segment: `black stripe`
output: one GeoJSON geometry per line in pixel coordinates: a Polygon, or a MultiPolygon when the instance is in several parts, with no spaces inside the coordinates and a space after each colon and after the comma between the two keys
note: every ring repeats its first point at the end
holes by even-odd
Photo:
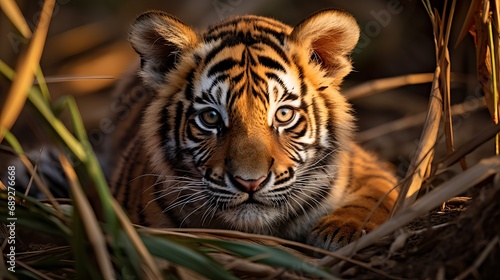
{"type": "Polygon", "coordinates": [[[289,167],[288,170],[289,176],[275,182],[275,185],[279,185],[285,183],[289,181],[293,178],[295,173],[294,172],[293,168],[289,167]]]}
{"type": "MultiPolygon", "coordinates": [[[[331,110],[329,112],[329,117],[326,121],[326,127],[328,135],[330,135],[329,139],[329,143],[332,147],[336,146],[337,142],[336,131],[335,124],[335,120],[332,119],[336,116],[331,117],[331,113],[332,111],[335,106],[330,102],[326,99],[324,100],[325,104],[325,108],[327,108],[327,110],[331,110]]],[[[352,157],[352,152],[351,155],[352,157]]]]}
{"type": "Polygon", "coordinates": [[[281,99],[279,100],[282,101],[294,101],[300,98],[301,97],[291,92],[286,91],[283,95],[281,99]]]}
{"type": "Polygon", "coordinates": [[[252,69],[250,69],[250,74],[254,83],[258,84],[261,83],[266,83],[265,79],[264,79],[256,72],[252,69]]]}
{"type": "Polygon", "coordinates": [[[281,46],[278,45],[272,41],[265,37],[260,39],[259,43],[265,44],[266,45],[273,49],[287,65],[290,64],[290,61],[287,54],[284,51],[281,46]]]}
{"type": "Polygon", "coordinates": [[[288,128],[287,127],[287,131],[291,131],[291,132],[295,130],[298,126],[302,124],[302,122],[306,121],[305,117],[303,115],[299,115],[299,120],[297,120],[297,122],[292,126],[288,128]]]}
{"type": "Polygon", "coordinates": [[[192,69],[188,74],[188,75],[186,78],[187,85],[186,86],[185,95],[185,99],[189,101],[192,101],[193,99],[193,92],[194,88],[193,81],[194,77],[195,69],[192,69]]]}
{"type": "Polygon", "coordinates": [[[244,73],[245,72],[242,72],[236,75],[233,75],[230,79],[231,84],[236,84],[240,82],[243,77],[244,73]]]}
{"type": "MultiPolygon", "coordinates": [[[[212,100],[214,104],[220,103],[220,100],[216,100],[212,99],[215,97],[211,97],[211,93],[213,92],[215,87],[219,86],[219,84],[227,80],[230,76],[227,74],[220,74],[214,79],[208,90],[202,93],[207,95],[201,97],[204,99],[208,99],[212,100]]],[[[198,103],[200,103],[205,104],[209,102],[203,101],[202,101],[198,103]]]]}
{"type": "Polygon", "coordinates": [[[211,156],[211,153],[206,150],[202,150],[202,153],[198,153],[202,155],[201,156],[197,162],[196,161],[196,166],[201,166],[205,164],[211,156]]]}
{"type": "Polygon", "coordinates": [[[300,124],[298,123],[306,122],[306,123],[301,130],[297,132],[293,132],[294,136],[294,137],[299,138],[304,136],[308,130],[308,126],[306,121],[304,120],[300,120],[289,130],[295,130],[295,128],[300,124]]]}
{"type": "MultiPolygon", "coordinates": [[[[312,129],[316,131],[315,139],[315,143],[319,144],[318,145],[318,146],[323,144],[321,144],[322,135],[325,133],[322,127],[322,117],[321,112],[322,114],[325,110],[323,108],[319,108],[316,98],[320,98],[318,97],[313,97],[312,104],[311,102],[310,107],[305,104],[303,104],[307,106],[304,106],[309,115],[314,118],[314,121],[311,121],[311,125],[313,122],[316,126],[312,129]]],[[[326,110],[325,114],[329,115],[330,111],[326,110]]],[[[328,136],[331,134],[327,133],[326,134],[328,136]]]]}
{"type": "Polygon", "coordinates": [[[161,119],[160,121],[161,123],[159,131],[159,136],[162,142],[162,145],[165,145],[168,141],[168,133],[171,129],[169,120],[170,118],[168,108],[166,104],[162,109],[161,112],[161,119]]]}
{"type": "MultiPolygon", "coordinates": [[[[118,176],[119,176],[118,187],[116,190],[117,192],[113,195],[116,197],[125,189],[125,193],[128,192],[128,183],[126,180],[125,174],[129,174],[131,169],[133,168],[134,164],[131,164],[131,162],[133,151],[139,147],[141,145],[134,145],[136,142],[136,137],[130,145],[126,148],[128,148],[126,152],[123,156],[123,162],[126,164],[124,169],[122,165],[121,171],[118,176]],[[126,171],[124,170],[126,167],[126,171]]],[[[119,201],[122,202],[122,200],[119,201]]]]}
{"type": "Polygon", "coordinates": [[[301,96],[305,96],[307,94],[308,88],[304,80],[302,78],[301,81],[301,96]]]}
{"type": "Polygon", "coordinates": [[[299,73],[299,77],[301,80],[301,85],[300,94],[301,96],[305,96],[307,92],[308,89],[306,83],[305,85],[304,77],[305,77],[303,68],[302,68],[298,62],[298,58],[295,56],[292,57],[292,58],[296,66],[299,73]]]}
{"type": "Polygon", "coordinates": [[[124,191],[122,205],[128,211],[133,208],[130,207],[130,200],[131,186],[130,188],[131,183],[134,178],[135,174],[133,170],[138,167],[136,166],[138,162],[136,160],[138,157],[138,151],[140,151],[141,145],[137,143],[136,144],[132,150],[127,156],[127,162],[129,165],[126,170],[125,174],[120,174],[125,176],[121,177],[124,179],[121,182],[121,186],[125,188],[125,193],[124,191]]]}
{"type": "Polygon", "coordinates": [[[353,175],[352,177],[353,164],[353,160],[352,160],[354,155],[352,154],[354,153],[351,149],[348,159],[348,163],[347,165],[348,169],[347,181],[346,186],[350,186],[352,185],[353,175]]]}
{"type": "Polygon", "coordinates": [[[176,110],[176,116],[174,121],[175,125],[174,131],[175,143],[176,148],[179,149],[181,145],[181,131],[180,131],[182,120],[183,122],[184,112],[182,100],[177,103],[176,110]]]}
{"type": "Polygon", "coordinates": [[[341,228],[340,227],[338,228],[333,232],[331,236],[333,237],[330,239],[334,239],[339,233],[341,228]]]}
{"type": "Polygon", "coordinates": [[[231,96],[230,97],[229,101],[227,105],[228,108],[234,108],[234,104],[239,98],[243,93],[244,91],[244,87],[240,87],[233,90],[232,94],[227,94],[231,96]]]}
{"type": "Polygon", "coordinates": [[[236,27],[230,29],[218,31],[223,28],[212,30],[208,34],[204,36],[204,42],[209,43],[217,40],[231,38],[247,45],[251,45],[256,43],[262,40],[263,37],[269,40],[269,36],[273,37],[280,43],[278,44],[284,45],[284,42],[286,35],[284,32],[278,31],[273,30],[265,27],[255,26],[254,29],[265,34],[253,34],[249,31],[238,30],[236,27]]]}
{"type": "Polygon", "coordinates": [[[219,53],[227,48],[235,46],[241,43],[237,41],[233,38],[227,38],[221,42],[220,45],[211,50],[205,57],[204,60],[204,64],[206,65],[219,53]]]}
{"type": "MultiPolygon", "coordinates": [[[[375,205],[378,204],[380,199],[376,198],[372,196],[366,195],[361,195],[361,197],[366,199],[371,200],[375,202],[375,205]]],[[[378,209],[379,208],[380,208],[387,212],[391,212],[390,211],[383,203],[383,200],[379,205],[378,209]]]]}
{"type": "Polygon", "coordinates": [[[352,209],[352,208],[356,209],[360,209],[370,212],[371,210],[371,209],[365,206],[353,205],[348,205],[344,206],[338,209],[352,209]]]}
{"type": "MultiPolygon", "coordinates": [[[[203,138],[197,138],[194,134],[192,130],[193,130],[192,126],[191,126],[187,129],[186,134],[187,132],[187,138],[194,142],[198,144],[199,143],[203,141],[203,138]]],[[[197,124],[193,121],[192,121],[191,125],[195,125],[197,124]]]]}
{"type": "Polygon", "coordinates": [[[284,40],[286,36],[286,35],[284,32],[278,31],[273,30],[265,27],[261,28],[258,29],[268,34],[270,34],[278,40],[281,45],[284,45],[284,40]]]}
{"type": "MultiPolygon", "coordinates": [[[[144,226],[148,226],[150,224],[146,222],[146,218],[144,212],[145,207],[143,199],[144,192],[143,191],[139,191],[139,197],[134,199],[138,200],[137,201],[136,208],[136,212],[138,216],[139,224],[144,226]]],[[[148,168],[149,168],[147,164],[144,164],[143,167],[142,173],[140,174],[148,174],[148,168]]]]}
{"type": "Polygon", "coordinates": [[[209,69],[208,74],[209,77],[213,76],[213,75],[227,71],[234,67],[239,62],[231,58],[227,58],[218,62],[209,69]]]}
{"type": "Polygon", "coordinates": [[[287,28],[287,26],[281,23],[274,20],[263,17],[253,17],[249,17],[245,18],[237,17],[225,21],[218,25],[209,27],[207,33],[210,34],[218,31],[225,28],[232,28],[229,30],[234,30],[234,29],[238,23],[243,23],[252,24],[254,28],[259,29],[257,30],[262,30],[267,27],[261,23],[266,24],[281,30],[287,28]]]}
{"type": "Polygon", "coordinates": [[[387,176],[380,175],[376,174],[377,175],[367,175],[360,177],[364,179],[367,178],[380,179],[387,182],[391,184],[394,184],[393,180],[387,176]]]}
{"type": "Polygon", "coordinates": [[[269,57],[263,56],[258,56],[257,60],[258,58],[259,63],[268,68],[284,72],[286,73],[286,71],[284,67],[277,61],[269,57]]]}
{"type": "Polygon", "coordinates": [[[265,74],[268,79],[271,79],[275,81],[282,86],[283,89],[286,89],[286,87],[283,81],[274,73],[270,72],[266,72],[265,74]]]}

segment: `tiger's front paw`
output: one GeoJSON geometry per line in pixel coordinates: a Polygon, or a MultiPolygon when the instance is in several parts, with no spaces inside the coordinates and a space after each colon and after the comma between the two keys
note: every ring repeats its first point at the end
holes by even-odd
{"type": "Polygon", "coordinates": [[[327,215],[318,221],[311,231],[307,239],[307,243],[313,246],[331,251],[334,251],[360,238],[361,236],[374,229],[376,227],[371,223],[363,224],[364,221],[343,216],[327,215]]]}

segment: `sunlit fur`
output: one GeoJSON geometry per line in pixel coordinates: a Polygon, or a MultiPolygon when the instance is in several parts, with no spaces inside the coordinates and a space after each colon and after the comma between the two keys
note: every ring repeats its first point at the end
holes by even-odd
{"type": "MultiPolygon", "coordinates": [[[[245,16],[229,19],[199,34],[175,18],[161,12],[149,12],[141,16],[132,24],[130,42],[141,58],[140,83],[148,92],[147,101],[133,109],[143,112],[140,129],[134,126],[137,118],[122,127],[128,136],[112,181],[112,191],[128,212],[134,222],[147,226],[164,227],[201,227],[229,229],[276,236],[306,242],[327,249],[334,250],[356,239],[363,230],[369,231],[386,220],[394,202],[396,179],[376,159],[355,144],[353,138],[353,118],[350,107],[339,91],[339,85],[352,68],[348,54],[354,47],[359,36],[359,28],[351,16],[341,11],[327,10],[313,15],[293,28],[275,20],[256,16],[245,16]],[[204,116],[214,117],[207,121],[204,116]]],[[[122,146],[125,138],[118,138],[122,146]]]]}

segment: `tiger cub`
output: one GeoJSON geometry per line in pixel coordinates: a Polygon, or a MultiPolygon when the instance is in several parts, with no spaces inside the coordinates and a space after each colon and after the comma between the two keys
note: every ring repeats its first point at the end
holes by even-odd
{"type": "MultiPolygon", "coordinates": [[[[339,92],[339,85],[351,69],[349,54],[356,44],[359,36],[359,28],[352,15],[336,10],[326,10],[312,15],[293,28],[273,19],[256,16],[242,16],[226,20],[199,34],[174,17],[159,11],[152,11],[139,16],[131,26],[129,41],[142,60],[138,76],[129,81],[129,87],[139,87],[147,93],[147,97],[134,105],[135,115],[131,121],[121,123],[121,135],[117,135],[113,141],[123,148],[111,184],[113,194],[128,212],[133,222],[150,227],[192,227],[226,229],[269,235],[305,242],[324,249],[335,250],[360,237],[363,232],[371,231],[387,219],[397,195],[394,190],[396,179],[375,157],[353,142],[353,118],[350,106],[339,92]]],[[[130,92],[121,93],[125,101],[130,92]]]]}

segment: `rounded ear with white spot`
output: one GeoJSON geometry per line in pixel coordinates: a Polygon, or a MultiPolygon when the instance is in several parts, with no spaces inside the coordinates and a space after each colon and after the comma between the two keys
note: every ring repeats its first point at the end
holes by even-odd
{"type": "Polygon", "coordinates": [[[164,78],[166,73],[175,67],[179,55],[187,49],[193,48],[198,43],[198,38],[195,32],[189,27],[176,18],[170,15],[160,11],[150,11],[141,15],[132,23],[129,34],[129,40],[133,48],[141,56],[141,75],[145,83],[151,86],[155,87],[164,82],[164,78]]]}
{"type": "Polygon", "coordinates": [[[339,10],[325,10],[314,14],[307,18],[296,26],[291,33],[291,39],[296,42],[307,48],[311,51],[311,56],[319,60],[321,67],[327,71],[329,75],[340,82],[351,70],[351,63],[348,55],[357,44],[360,34],[360,29],[354,17],[347,13],[339,10]]]}

